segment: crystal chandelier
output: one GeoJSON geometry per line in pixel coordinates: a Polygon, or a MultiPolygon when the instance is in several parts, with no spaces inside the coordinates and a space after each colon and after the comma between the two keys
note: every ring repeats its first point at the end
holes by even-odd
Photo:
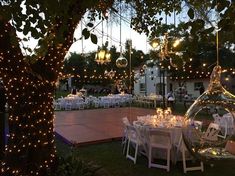
{"type": "MultiPolygon", "coordinates": [[[[103,40],[104,33],[103,30],[103,18],[102,21],[102,46],[100,49],[99,47],[95,57],[95,62],[96,60],[97,64],[102,64],[100,65],[104,64],[112,62],[111,61],[111,55],[109,51],[108,50],[106,44],[104,47],[103,40]]],[[[108,34],[107,35],[107,44],[108,42],[108,34]]],[[[108,28],[108,21],[107,23],[107,30],[108,28]]],[[[106,31],[108,32],[108,30],[106,31]]]]}
{"type": "Polygon", "coordinates": [[[109,51],[106,49],[102,48],[97,50],[99,51],[96,53],[95,60],[97,63],[98,64],[102,64],[100,65],[104,64],[112,62],[111,61],[111,55],[109,51]]]}

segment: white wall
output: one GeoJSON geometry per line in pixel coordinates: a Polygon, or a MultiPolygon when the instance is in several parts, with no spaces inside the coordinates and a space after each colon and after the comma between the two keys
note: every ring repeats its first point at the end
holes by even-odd
{"type": "MultiPolygon", "coordinates": [[[[140,91],[140,84],[145,84],[146,81],[146,95],[155,94],[159,94],[159,90],[156,89],[156,85],[159,83],[160,83],[159,71],[158,67],[154,66],[153,68],[148,67],[145,71],[145,74],[141,75],[140,74],[139,70],[136,70],[135,73],[136,82],[134,84],[134,94],[137,95],[145,95],[145,91],[140,91]]],[[[165,78],[165,94],[167,94],[168,85],[167,84],[167,78],[166,76],[165,78]]],[[[165,72],[165,77],[166,75],[166,73],[165,72]]]]}

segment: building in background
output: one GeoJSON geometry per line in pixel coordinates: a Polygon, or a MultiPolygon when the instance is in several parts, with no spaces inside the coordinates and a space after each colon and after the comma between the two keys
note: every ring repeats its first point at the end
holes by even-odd
{"type": "Polygon", "coordinates": [[[134,81],[135,79],[134,88],[134,94],[137,95],[147,95],[145,96],[152,94],[162,95],[163,91],[163,87],[165,87],[165,96],[167,93],[169,88],[167,82],[168,82],[167,77],[167,72],[162,70],[161,72],[165,72],[164,73],[165,76],[163,78],[163,74],[160,74],[160,70],[159,67],[155,66],[151,67],[148,67],[144,69],[136,69],[135,72],[135,76],[134,81]],[[164,78],[164,82],[163,80],[164,78]]]}
{"type": "Polygon", "coordinates": [[[199,91],[202,86],[206,89],[208,86],[209,82],[209,78],[196,79],[180,80],[170,80],[167,71],[160,70],[165,74],[161,74],[158,66],[154,66],[152,67],[148,67],[144,69],[136,69],[135,71],[134,94],[137,95],[143,95],[147,96],[151,94],[163,95],[162,94],[163,88],[164,86],[165,92],[165,97],[169,91],[170,92],[172,89],[177,99],[182,99],[184,96],[186,94],[190,96],[195,98],[199,96],[200,95],[200,91],[199,91]],[[165,83],[164,85],[163,83],[163,78],[165,83]]]}

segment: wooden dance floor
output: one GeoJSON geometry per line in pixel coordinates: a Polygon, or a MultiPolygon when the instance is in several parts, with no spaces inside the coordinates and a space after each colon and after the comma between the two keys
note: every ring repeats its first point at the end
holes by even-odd
{"type": "Polygon", "coordinates": [[[122,117],[127,117],[131,121],[135,120],[137,116],[150,114],[154,114],[156,112],[151,109],[138,108],[132,107],[126,107],[124,108],[119,108],[97,109],[88,110],[68,111],[60,111],[55,112],[56,117],[55,124],[55,130],[57,134],[61,137],[67,142],[71,144],[78,145],[90,143],[95,143],[104,141],[108,141],[122,137],[123,131],[122,117]]]}

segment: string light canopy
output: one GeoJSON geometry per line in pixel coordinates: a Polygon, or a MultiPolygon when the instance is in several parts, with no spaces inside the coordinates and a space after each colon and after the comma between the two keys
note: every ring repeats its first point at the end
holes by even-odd
{"type": "MultiPolygon", "coordinates": [[[[95,56],[95,60],[97,64],[102,64],[100,65],[105,64],[112,62],[111,61],[111,55],[107,48],[107,47],[104,46],[103,41],[104,32],[103,31],[103,17],[102,20],[102,47],[100,48],[98,48],[98,50],[95,56]]],[[[108,24],[107,25],[108,27],[108,24]]],[[[107,37],[108,39],[108,36],[107,37]]]]}
{"type": "Polygon", "coordinates": [[[122,34],[121,30],[122,32],[121,27],[122,22],[121,15],[121,11],[122,13],[121,9],[122,11],[121,6],[121,0],[120,1],[120,55],[118,59],[116,61],[116,66],[119,68],[126,68],[128,64],[128,63],[127,59],[123,56],[122,51],[122,49],[121,40],[122,42],[121,38],[122,40],[121,36],[122,34]]]}
{"type": "Polygon", "coordinates": [[[189,123],[183,130],[183,137],[186,145],[189,150],[198,158],[202,160],[210,162],[220,159],[235,159],[235,157],[228,152],[227,147],[230,143],[230,139],[234,139],[235,134],[234,133],[235,118],[234,114],[235,110],[235,96],[229,92],[220,83],[222,70],[219,64],[218,32],[217,31],[216,39],[217,47],[217,63],[212,72],[209,85],[206,91],[202,95],[198,97],[186,113],[185,116],[189,123]],[[201,127],[194,124],[199,121],[202,124],[201,127]],[[206,115],[206,120],[202,121],[203,117],[205,118],[206,115]]]}

